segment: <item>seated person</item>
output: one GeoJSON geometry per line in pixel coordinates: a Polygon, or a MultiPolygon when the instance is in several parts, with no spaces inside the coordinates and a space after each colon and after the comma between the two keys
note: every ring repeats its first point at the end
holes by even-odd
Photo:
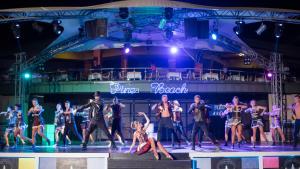
{"type": "Polygon", "coordinates": [[[132,122],[131,124],[131,128],[135,130],[136,130],[133,135],[133,141],[131,146],[129,150],[130,153],[135,145],[137,139],[139,142],[139,144],[136,151],[135,152],[136,154],[141,155],[146,153],[151,150],[153,153],[156,159],[159,160],[159,156],[157,152],[156,145],[162,153],[166,156],[166,158],[173,160],[172,156],[169,154],[160,142],[155,140],[154,138],[148,137],[147,133],[146,132],[147,128],[149,127],[150,121],[146,114],[143,112],[138,112],[139,117],[140,116],[144,116],[146,120],[146,122],[144,125],[141,123],[137,121],[132,122]]]}

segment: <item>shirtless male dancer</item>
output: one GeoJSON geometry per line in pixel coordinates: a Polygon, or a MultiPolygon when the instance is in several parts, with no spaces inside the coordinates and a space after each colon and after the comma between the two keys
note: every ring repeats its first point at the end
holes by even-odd
{"type": "Polygon", "coordinates": [[[295,102],[293,106],[293,118],[295,119],[294,132],[293,137],[294,135],[294,142],[293,147],[297,147],[298,140],[298,136],[300,128],[300,95],[296,95],[294,98],[294,102],[295,102]]]}

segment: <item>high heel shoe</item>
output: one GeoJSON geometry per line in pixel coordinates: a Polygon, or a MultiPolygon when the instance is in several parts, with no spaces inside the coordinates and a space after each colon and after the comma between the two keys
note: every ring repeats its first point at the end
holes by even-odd
{"type": "Polygon", "coordinates": [[[172,156],[170,155],[166,156],[167,159],[174,160],[172,156]]]}
{"type": "Polygon", "coordinates": [[[154,159],[159,160],[159,155],[157,154],[153,156],[156,158],[154,159]]]}

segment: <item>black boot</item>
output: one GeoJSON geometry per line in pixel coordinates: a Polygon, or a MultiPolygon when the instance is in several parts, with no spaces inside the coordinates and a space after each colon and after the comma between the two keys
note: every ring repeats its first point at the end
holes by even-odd
{"type": "Polygon", "coordinates": [[[228,146],[227,140],[224,145],[224,146],[228,146]]]}

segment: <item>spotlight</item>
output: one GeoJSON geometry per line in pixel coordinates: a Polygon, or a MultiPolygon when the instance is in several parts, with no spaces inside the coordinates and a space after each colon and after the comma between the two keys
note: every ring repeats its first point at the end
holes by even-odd
{"type": "Polygon", "coordinates": [[[275,29],[274,33],[276,38],[280,38],[282,34],[283,28],[283,24],[282,23],[278,23],[275,25],[275,29]]]}
{"type": "Polygon", "coordinates": [[[171,40],[173,36],[173,32],[169,27],[167,30],[166,28],[165,35],[167,40],[171,40]]]}
{"type": "Polygon", "coordinates": [[[125,19],[127,19],[129,15],[129,12],[127,7],[122,7],[124,8],[119,8],[119,14],[120,18],[125,19]]]}
{"type": "Polygon", "coordinates": [[[267,75],[268,78],[270,78],[274,75],[270,72],[268,72],[267,75]]]}
{"type": "Polygon", "coordinates": [[[59,35],[63,32],[64,28],[61,26],[55,26],[54,28],[54,32],[58,35],[59,35]]]}
{"type": "Polygon", "coordinates": [[[252,61],[250,57],[249,56],[245,56],[244,59],[244,65],[251,65],[251,61],[252,61]]]}
{"type": "Polygon", "coordinates": [[[61,26],[59,25],[63,22],[60,20],[54,20],[53,22],[52,20],[53,30],[57,35],[59,35],[63,32],[64,28],[61,26]]]}
{"type": "Polygon", "coordinates": [[[172,54],[176,54],[178,52],[178,48],[174,46],[170,48],[170,53],[172,54]]]}
{"type": "Polygon", "coordinates": [[[173,15],[173,8],[171,8],[167,7],[166,9],[165,7],[165,11],[164,15],[165,13],[165,18],[168,20],[172,19],[173,15]]]}
{"type": "Polygon", "coordinates": [[[161,19],[158,27],[159,29],[163,29],[165,27],[167,20],[163,18],[164,19],[161,19]]]}
{"type": "Polygon", "coordinates": [[[125,43],[127,44],[124,44],[124,52],[125,54],[129,54],[130,52],[131,45],[129,43],[125,43]]]}
{"type": "Polygon", "coordinates": [[[236,21],[236,25],[233,29],[236,34],[239,35],[240,35],[242,31],[242,26],[246,23],[243,21],[236,21]]]}
{"type": "Polygon", "coordinates": [[[256,30],[256,34],[259,35],[261,35],[267,28],[267,26],[262,22],[258,29],[256,30]]]}
{"type": "Polygon", "coordinates": [[[128,54],[130,52],[130,48],[125,48],[124,52],[126,53],[124,54],[128,54]]]}
{"type": "Polygon", "coordinates": [[[27,72],[25,73],[23,74],[25,75],[23,75],[25,79],[29,79],[31,76],[31,74],[27,72]]]}
{"type": "Polygon", "coordinates": [[[11,27],[13,34],[16,39],[20,39],[20,25],[17,23],[13,24],[12,23],[11,27]]]}
{"type": "Polygon", "coordinates": [[[217,34],[216,33],[212,33],[211,36],[211,37],[213,40],[217,40],[217,34]]]}

